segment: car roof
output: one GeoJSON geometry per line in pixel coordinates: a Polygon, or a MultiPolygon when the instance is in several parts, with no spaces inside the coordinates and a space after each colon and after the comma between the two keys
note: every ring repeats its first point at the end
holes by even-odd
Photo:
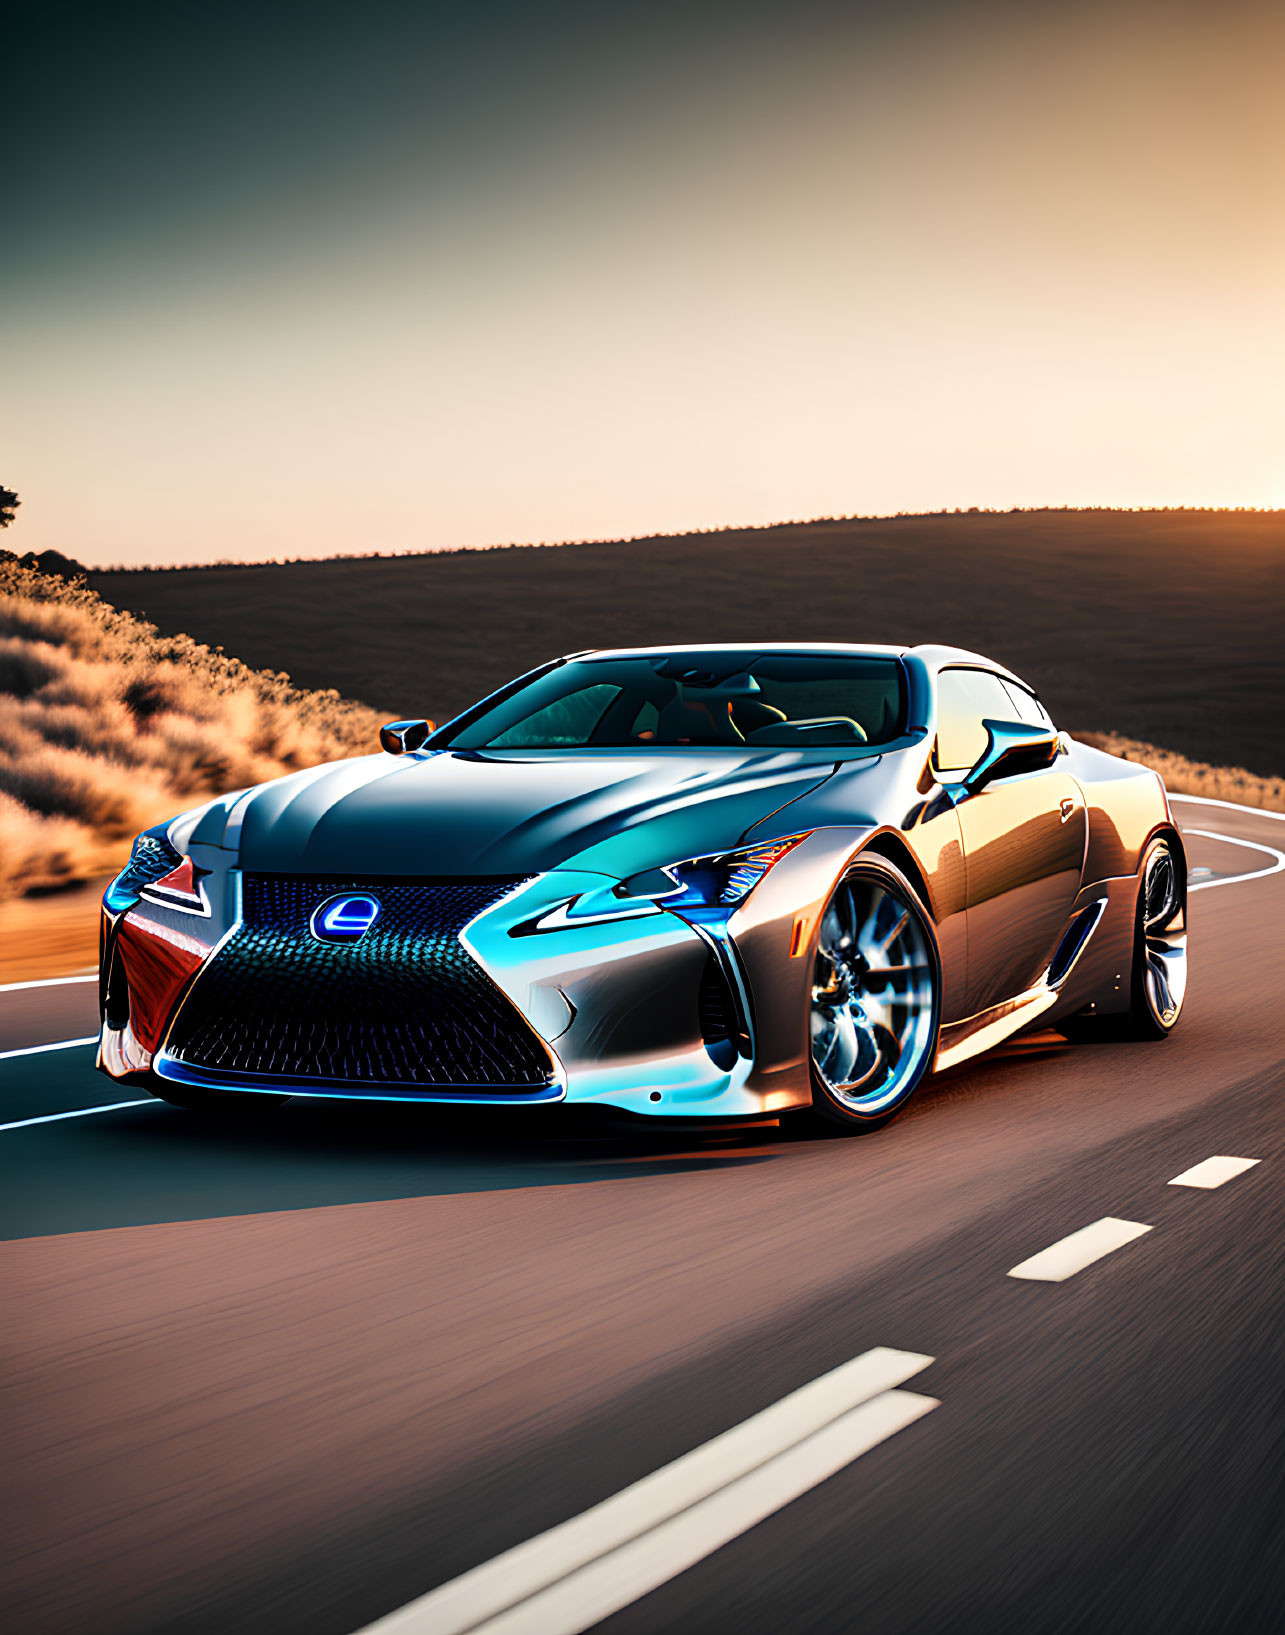
{"type": "Polygon", "coordinates": [[[732,643],[674,643],[646,646],[592,649],[568,655],[572,658],[623,658],[660,656],[673,653],[734,653],[752,651],[759,653],[830,653],[874,657],[916,657],[932,672],[955,666],[986,668],[1027,688],[1027,683],[996,661],[970,651],[940,644],[904,645],[802,641],[786,642],[762,642],[744,641],[732,643]]]}
{"type": "Polygon", "coordinates": [[[877,657],[901,657],[909,650],[903,645],[885,645],[798,641],[757,642],[751,641],[711,643],[669,643],[656,645],[585,650],[569,656],[573,657],[614,658],[649,657],[680,653],[800,653],[805,652],[838,653],[877,657]]]}

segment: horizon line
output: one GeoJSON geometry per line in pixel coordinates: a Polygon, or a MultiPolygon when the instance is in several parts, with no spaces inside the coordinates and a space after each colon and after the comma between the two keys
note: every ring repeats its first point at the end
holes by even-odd
{"type": "Polygon", "coordinates": [[[205,561],[162,563],[113,563],[84,569],[88,575],[177,572],[190,570],[235,569],[344,561],[395,560],[517,550],[554,550],[663,541],[728,533],[757,534],[783,529],[876,522],[910,521],[959,516],[1000,516],[1060,514],[1183,514],[1276,515],[1285,513],[1285,505],[1050,505],[960,506],[935,510],[840,514],[781,520],[769,523],[732,524],[643,532],[629,535],[543,541],[510,541],[416,549],[339,552],[322,555],[275,556],[251,559],[222,558],[205,561]]]}

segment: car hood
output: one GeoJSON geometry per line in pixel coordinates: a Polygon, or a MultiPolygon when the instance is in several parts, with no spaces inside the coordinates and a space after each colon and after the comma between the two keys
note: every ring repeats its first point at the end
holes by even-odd
{"type": "Polygon", "coordinates": [[[737,845],[746,831],[828,779],[836,764],[814,752],[550,752],[545,753],[446,751],[403,757],[381,755],[327,764],[210,804],[192,830],[192,841],[239,850],[241,866],[252,871],[388,875],[518,875],[569,867],[620,877],[636,870],[737,845]]]}

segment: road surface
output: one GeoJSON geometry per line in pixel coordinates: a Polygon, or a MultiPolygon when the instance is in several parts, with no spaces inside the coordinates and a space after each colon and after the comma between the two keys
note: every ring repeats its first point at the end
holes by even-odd
{"type": "Polygon", "coordinates": [[[1192,979],[1181,1028],[1164,1043],[1069,1045],[1043,1035],[934,1080],[893,1127],[861,1140],[552,1138],[441,1123],[413,1109],[347,1111],[299,1101],[255,1121],[211,1125],[155,1102],[63,1118],[131,1096],[91,1071],[92,1047],[42,1048],[94,1032],[90,984],[0,991],[0,1052],[0,1094],[0,1427],[0,1624],[24,1635],[351,1635],[404,1606],[398,1635],[464,1630],[649,1632],[1262,1631],[1285,1626],[1285,1240],[1282,944],[1285,822],[1240,810],[1180,802],[1183,825],[1230,838],[1193,837],[1192,979]],[[1008,1275],[1032,1257],[1102,1220],[1129,1222],[1128,1241],[1059,1282],[1008,1275]],[[695,1450],[706,1450],[660,1481],[673,1519],[621,1546],[611,1521],[644,1497],[604,1502],[695,1450]],[[574,1560],[529,1551],[536,1591],[497,1556],[586,1511],[574,1560]],[[1214,1155],[1258,1161],[1216,1187],[1169,1184],[1214,1155]],[[749,1449],[750,1470],[702,1498],[701,1471],[749,1449]],[[810,1436],[800,1420],[819,1393],[836,1398],[810,1436]],[[780,1459],[764,1465],[769,1425],[789,1422],[780,1459]],[[838,1375],[764,1420],[754,1417],[838,1369],[838,1375]],[[880,1383],[884,1349],[912,1355],[880,1383]],[[416,1604],[476,1568],[465,1587],[416,1604]]]}

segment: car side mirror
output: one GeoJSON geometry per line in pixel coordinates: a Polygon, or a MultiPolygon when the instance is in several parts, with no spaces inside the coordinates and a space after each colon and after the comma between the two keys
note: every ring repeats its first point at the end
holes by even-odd
{"type": "Polygon", "coordinates": [[[428,719],[391,722],[381,727],[379,735],[381,747],[386,753],[397,755],[414,752],[423,746],[429,736],[435,729],[435,723],[428,719]]]}
{"type": "Polygon", "coordinates": [[[1061,751],[1061,742],[1058,734],[1054,731],[1025,724],[987,719],[982,722],[988,733],[988,748],[963,780],[965,788],[971,793],[978,792],[994,779],[1043,769],[1051,765],[1061,751]]]}

